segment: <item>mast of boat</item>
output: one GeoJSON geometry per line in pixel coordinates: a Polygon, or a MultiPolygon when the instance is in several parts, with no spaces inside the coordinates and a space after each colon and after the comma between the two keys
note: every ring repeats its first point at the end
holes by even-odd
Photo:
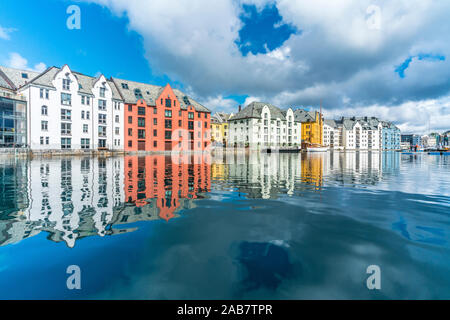
{"type": "Polygon", "coordinates": [[[319,138],[320,138],[319,143],[320,141],[320,146],[323,146],[322,139],[322,100],[320,100],[320,106],[319,123],[319,129],[320,133],[319,138]]]}

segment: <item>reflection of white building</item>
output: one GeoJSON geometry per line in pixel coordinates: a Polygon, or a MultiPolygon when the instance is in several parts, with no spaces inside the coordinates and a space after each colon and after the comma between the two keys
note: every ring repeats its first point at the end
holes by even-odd
{"type": "Polygon", "coordinates": [[[58,241],[63,240],[69,247],[73,247],[77,238],[84,235],[79,228],[89,230],[95,229],[98,235],[105,235],[106,227],[112,220],[115,210],[124,202],[123,177],[123,158],[115,158],[101,159],[87,157],[81,158],[44,159],[31,161],[29,196],[31,200],[31,204],[26,213],[27,220],[34,223],[37,229],[48,231],[52,234],[53,240],[58,241]],[[89,228],[83,227],[82,224],[92,226],[89,228]]]}
{"type": "MultiPolygon", "coordinates": [[[[227,175],[231,179],[236,178],[236,181],[240,181],[237,187],[243,192],[248,193],[249,197],[268,199],[269,198],[276,198],[280,192],[280,189],[285,189],[284,193],[291,195],[294,193],[296,179],[300,179],[301,173],[301,167],[300,154],[296,154],[274,153],[270,154],[253,152],[248,154],[242,153],[233,154],[227,152],[226,157],[227,175]]],[[[213,158],[213,164],[220,164],[224,163],[221,158],[213,158]]]]}

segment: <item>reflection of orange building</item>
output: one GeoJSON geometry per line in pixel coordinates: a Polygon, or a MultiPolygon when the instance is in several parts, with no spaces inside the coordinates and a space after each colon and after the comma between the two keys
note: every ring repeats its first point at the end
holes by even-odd
{"type": "Polygon", "coordinates": [[[302,181],[307,183],[312,184],[318,187],[322,185],[323,181],[323,168],[324,170],[323,155],[321,154],[313,154],[309,153],[307,154],[302,154],[301,161],[301,171],[302,181]]]}
{"type": "Polygon", "coordinates": [[[156,198],[156,206],[159,210],[159,216],[163,219],[168,220],[174,217],[174,212],[180,205],[180,199],[194,199],[198,197],[198,193],[206,192],[210,192],[210,166],[209,162],[202,161],[205,155],[188,155],[167,156],[163,155],[139,156],[125,156],[124,168],[125,172],[125,200],[129,203],[133,203],[138,207],[148,205],[148,199],[156,198]],[[174,162],[174,158],[183,160],[174,162]]]}

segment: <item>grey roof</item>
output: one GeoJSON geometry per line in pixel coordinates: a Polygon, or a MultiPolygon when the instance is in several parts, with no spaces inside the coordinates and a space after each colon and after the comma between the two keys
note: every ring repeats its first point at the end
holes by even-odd
{"type": "Polygon", "coordinates": [[[296,121],[303,122],[310,122],[315,121],[316,117],[316,113],[313,111],[307,111],[303,109],[296,109],[298,110],[294,110],[294,118],[296,121]]]}
{"type": "MultiPolygon", "coordinates": [[[[40,74],[39,74],[29,82],[36,85],[54,88],[53,84],[52,82],[57,74],[61,69],[57,67],[51,67],[46,70],[40,74]]],[[[95,84],[99,77],[91,77],[75,71],[71,71],[77,79],[80,86],[78,92],[84,94],[93,95],[92,90],[95,84]]],[[[111,88],[112,92],[112,98],[118,100],[123,100],[117,89],[112,81],[107,81],[111,88]]]]}
{"type": "Polygon", "coordinates": [[[211,117],[211,121],[215,122],[216,123],[220,123],[227,122],[232,116],[232,114],[228,114],[223,112],[217,112],[211,117]]]}
{"type": "Polygon", "coordinates": [[[324,125],[325,124],[333,128],[337,128],[338,126],[336,121],[335,120],[331,120],[325,119],[324,121],[324,125]]]}
{"type": "MultiPolygon", "coordinates": [[[[127,80],[115,78],[110,79],[115,83],[118,90],[123,98],[125,103],[129,103],[134,104],[140,99],[144,99],[148,105],[156,105],[156,99],[158,99],[164,89],[164,87],[138,82],[127,80]],[[143,98],[138,98],[135,94],[135,90],[139,90],[143,98]],[[123,85],[124,85],[129,88],[124,88],[123,85]]],[[[180,104],[181,109],[186,110],[189,105],[192,105],[195,109],[197,111],[210,113],[211,111],[193,99],[189,97],[184,93],[177,89],[172,89],[180,104]]]]}
{"type": "MultiPolygon", "coordinates": [[[[4,79],[8,84],[7,88],[11,88],[15,90],[16,89],[22,86],[38,75],[39,75],[39,72],[32,71],[20,69],[10,68],[2,66],[0,66],[0,70],[7,79],[8,80],[4,79]],[[26,74],[28,78],[23,78],[21,74],[26,74]]],[[[1,76],[0,76],[1,79],[3,77],[1,76]]]]}
{"type": "Polygon", "coordinates": [[[281,110],[279,108],[268,103],[262,102],[252,102],[238,113],[232,116],[230,120],[238,120],[243,119],[256,118],[261,119],[261,113],[264,106],[268,107],[271,113],[271,118],[274,119],[279,118],[282,120],[286,120],[285,116],[281,110]]]}

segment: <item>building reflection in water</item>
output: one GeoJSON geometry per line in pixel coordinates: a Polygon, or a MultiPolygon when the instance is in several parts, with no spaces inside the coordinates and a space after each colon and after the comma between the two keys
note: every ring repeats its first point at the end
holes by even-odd
{"type": "Polygon", "coordinates": [[[168,220],[176,216],[178,210],[194,207],[193,200],[201,197],[200,193],[208,193],[210,186],[210,165],[192,157],[182,159],[186,163],[172,163],[171,157],[161,156],[148,156],[142,157],[128,156],[113,158],[61,158],[26,160],[11,162],[3,161],[0,170],[0,190],[2,191],[0,211],[0,245],[15,243],[44,231],[49,234],[48,239],[57,242],[65,242],[68,247],[74,247],[76,241],[85,237],[96,235],[102,236],[128,232],[136,230],[132,227],[121,228],[119,226],[135,222],[162,218],[168,220]]]}
{"type": "Polygon", "coordinates": [[[194,199],[204,198],[210,190],[212,182],[216,190],[236,192],[238,196],[256,199],[275,199],[284,195],[301,197],[304,192],[322,192],[323,188],[334,185],[369,185],[378,183],[384,176],[398,172],[402,160],[399,153],[360,152],[301,154],[230,153],[209,156],[201,155],[182,155],[168,156],[162,155],[97,158],[90,157],[19,160],[1,159],[0,166],[0,245],[15,243],[45,231],[51,241],[62,242],[71,247],[82,238],[96,235],[103,236],[124,233],[136,230],[135,222],[162,219],[167,221],[178,216],[181,210],[192,209],[195,205],[194,199]]]}

